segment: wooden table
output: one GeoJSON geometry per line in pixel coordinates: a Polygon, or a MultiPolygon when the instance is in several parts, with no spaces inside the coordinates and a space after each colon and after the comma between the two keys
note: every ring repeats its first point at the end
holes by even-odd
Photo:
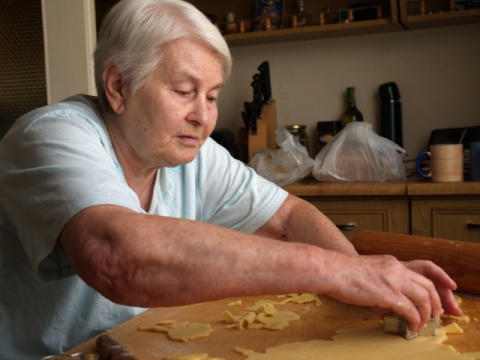
{"type": "MultiPolygon", "coordinates": [[[[159,359],[172,354],[208,353],[210,357],[218,357],[235,360],[246,359],[232,350],[238,346],[262,352],[267,348],[272,347],[288,342],[306,341],[316,339],[329,340],[339,330],[374,324],[378,326],[378,332],[382,331],[378,318],[367,308],[343,304],[326,297],[320,297],[323,303],[320,307],[310,303],[309,310],[302,310],[302,304],[287,304],[276,307],[280,310],[289,310],[297,313],[301,316],[300,320],[292,321],[289,327],[279,331],[226,329],[222,314],[226,309],[235,314],[240,314],[259,299],[270,299],[278,301],[276,296],[242,298],[242,306],[227,306],[233,301],[239,299],[228,299],[212,302],[177,307],[152,309],[110,330],[109,335],[140,360],[159,359]],[[210,323],[214,330],[210,336],[185,343],[169,340],[165,334],[138,331],[139,326],[156,324],[164,319],[172,319],[178,322],[189,322],[210,323]]],[[[465,314],[470,315],[470,322],[456,322],[465,330],[464,334],[450,335],[446,343],[453,345],[460,352],[480,351],[480,297],[459,293],[463,301],[461,306],[465,314]]],[[[76,347],[69,352],[70,354],[82,351],[95,351],[94,338],[92,340],[76,347]]]]}

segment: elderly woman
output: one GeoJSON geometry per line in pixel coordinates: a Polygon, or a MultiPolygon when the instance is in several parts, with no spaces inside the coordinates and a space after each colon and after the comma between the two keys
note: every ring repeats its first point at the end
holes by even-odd
{"type": "Polygon", "coordinates": [[[389,256],[361,257],[332,223],[313,206],[260,177],[209,138],[217,119],[217,99],[231,71],[231,58],[227,45],[218,30],[193,6],[181,0],[121,0],[103,21],[95,57],[95,66],[99,98],[79,95],[29,113],[20,118],[0,144],[0,346],[2,359],[36,359],[47,354],[59,353],[122,322],[149,307],[186,304],[234,296],[299,292],[322,293],[346,302],[397,312],[409,319],[411,329],[419,329],[433,315],[437,317],[444,311],[460,315],[452,294],[455,284],[441,269],[429,262],[401,263],[389,256]]]}

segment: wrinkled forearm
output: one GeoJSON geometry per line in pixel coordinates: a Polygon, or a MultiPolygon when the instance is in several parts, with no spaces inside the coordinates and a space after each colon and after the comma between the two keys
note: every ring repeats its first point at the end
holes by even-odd
{"type": "Polygon", "coordinates": [[[67,226],[62,237],[62,246],[66,255],[80,276],[92,287],[114,302],[134,306],[148,307],[178,305],[229,297],[268,294],[280,294],[292,292],[322,292],[323,277],[328,275],[322,270],[324,250],[307,244],[282,242],[254,235],[250,235],[200,222],[146,215],[125,211],[119,211],[112,206],[101,210],[91,209],[86,213],[77,215],[77,224],[67,226]],[[89,220],[89,227],[82,223],[89,220]]]}
{"type": "Polygon", "coordinates": [[[258,233],[274,238],[282,239],[293,242],[301,242],[321,247],[325,249],[338,251],[346,254],[353,255],[357,254],[353,246],[337,227],[313,205],[290,194],[280,209],[274,216],[258,233]]]}

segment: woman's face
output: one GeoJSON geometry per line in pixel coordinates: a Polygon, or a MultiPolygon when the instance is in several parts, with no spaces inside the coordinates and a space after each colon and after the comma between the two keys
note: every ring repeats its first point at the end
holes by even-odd
{"type": "Polygon", "coordinates": [[[214,129],[218,117],[217,100],[223,84],[223,65],[222,58],[208,47],[199,41],[191,39],[180,39],[167,45],[163,61],[147,80],[146,84],[133,94],[126,87],[124,102],[124,109],[120,116],[120,129],[131,154],[146,167],[172,167],[191,162],[196,156],[200,148],[214,129]]]}

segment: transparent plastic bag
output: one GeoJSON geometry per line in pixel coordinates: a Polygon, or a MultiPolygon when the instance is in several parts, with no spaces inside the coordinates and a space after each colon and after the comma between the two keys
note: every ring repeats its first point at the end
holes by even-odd
{"type": "Polygon", "coordinates": [[[314,162],[310,157],[306,148],[291,134],[283,127],[276,130],[276,142],[279,148],[275,150],[264,148],[260,149],[252,158],[249,164],[258,174],[280,186],[284,186],[300,180],[310,175],[314,162]]]}
{"type": "Polygon", "coordinates": [[[316,156],[312,174],[316,180],[323,182],[373,182],[402,181],[406,179],[402,155],[406,151],[395,143],[375,133],[371,124],[363,122],[352,122],[333,138],[316,156]]]}

